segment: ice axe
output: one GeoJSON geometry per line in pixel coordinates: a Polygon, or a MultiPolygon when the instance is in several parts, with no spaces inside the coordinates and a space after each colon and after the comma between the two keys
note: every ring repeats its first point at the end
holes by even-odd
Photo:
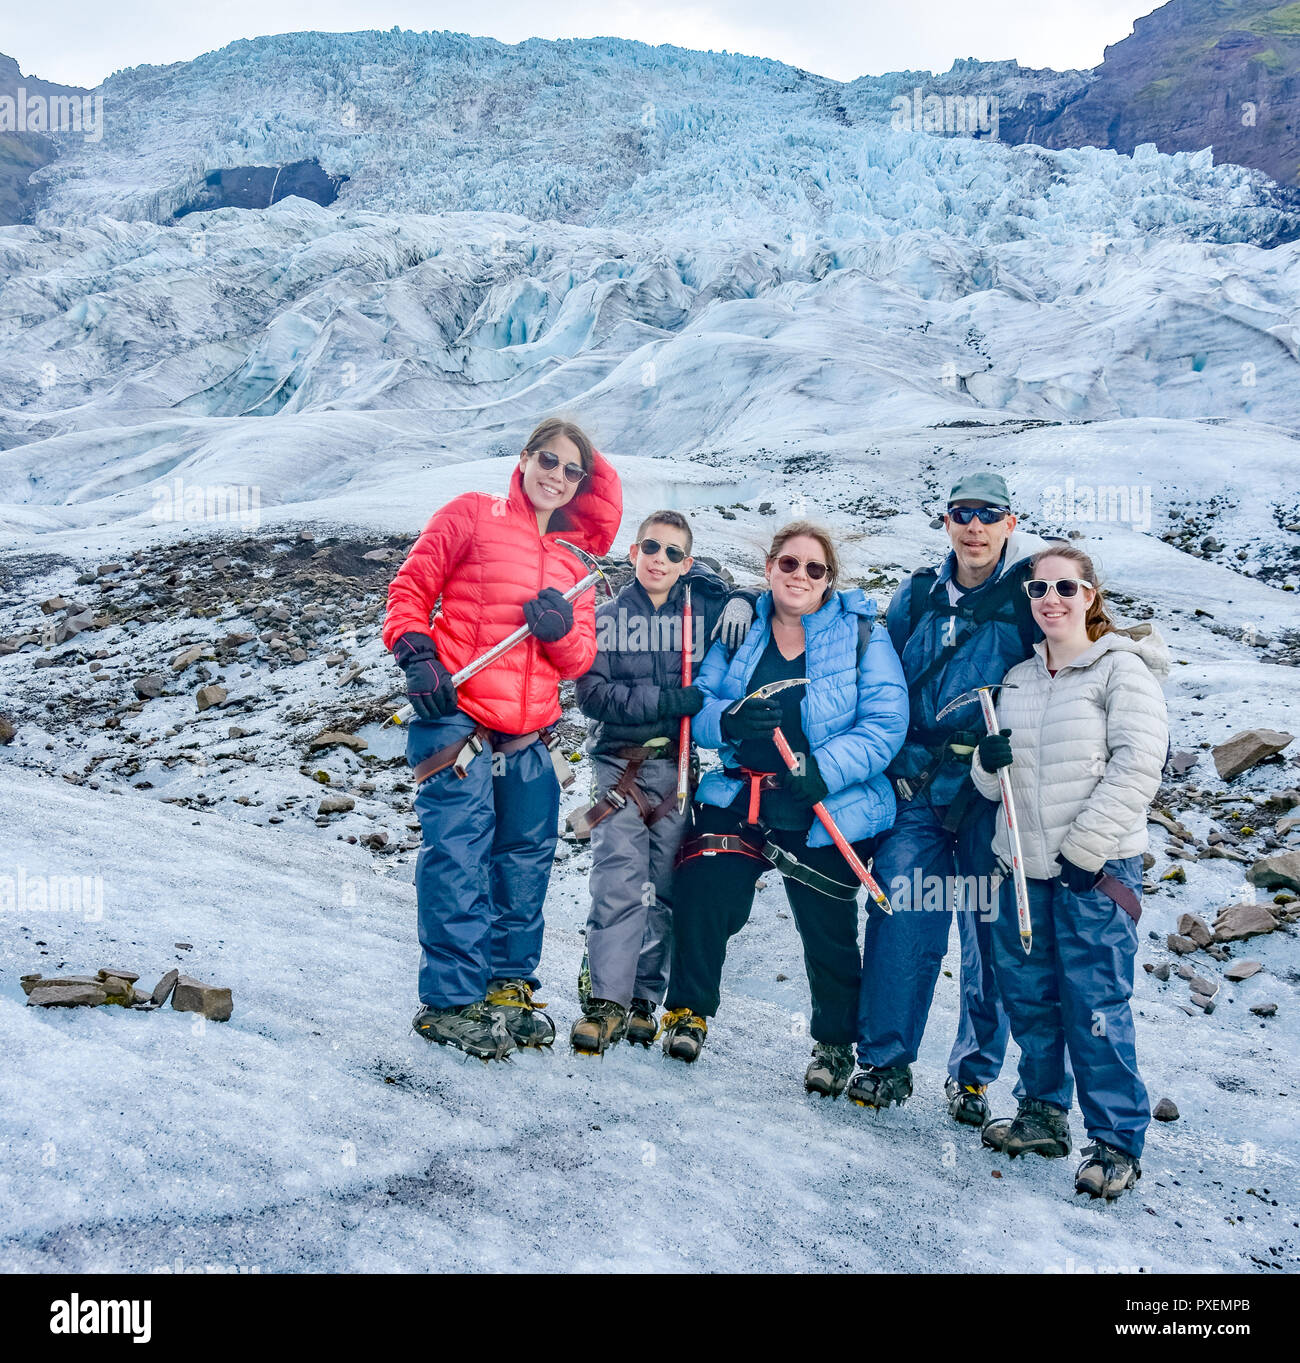
{"type": "MultiPolygon", "coordinates": [[[[677,809],[679,816],[685,813],[689,797],[691,722],[690,716],[684,714],[680,720],[677,783],[677,809]]],[[[692,679],[693,621],[690,582],[684,583],[682,622],[682,689],[690,687],[692,679]]]]}
{"type": "MultiPolygon", "coordinates": [[[[879,884],[864,865],[821,801],[813,804],[812,811],[823,826],[857,878],[866,888],[873,901],[885,914],[893,914],[892,905],[879,884]]],[[[766,699],[790,687],[810,684],[808,678],[795,678],[772,682],[760,687],[726,709],[728,713],[736,713],[747,701],[766,699]]],[[[772,738],[779,754],[792,773],[800,772],[800,763],[779,726],[773,732],[772,738]]]]}
{"type": "MultiPolygon", "coordinates": [[[[530,635],[530,627],[524,624],[451,676],[452,687],[456,688],[498,659],[530,635]]],[[[557,543],[572,551],[593,568],[589,573],[562,594],[565,600],[572,602],[598,581],[604,581],[608,592],[609,586],[604,573],[594,558],[568,541],[557,539],[557,543]]],[[[408,703],[402,707],[380,727],[385,728],[392,724],[400,725],[409,721],[415,713],[413,706],[408,703]]]]}
{"type": "MultiPolygon", "coordinates": [[[[1029,954],[1032,947],[1032,929],[1029,900],[1008,769],[1002,766],[998,771],[1001,800],[1006,819],[1012,866],[1020,940],[1025,953],[1029,954]]],[[[999,733],[999,725],[992,696],[993,690],[1006,689],[1005,683],[974,688],[961,695],[940,710],[936,716],[936,723],[952,712],[974,702],[979,701],[989,736],[999,733]]]]}

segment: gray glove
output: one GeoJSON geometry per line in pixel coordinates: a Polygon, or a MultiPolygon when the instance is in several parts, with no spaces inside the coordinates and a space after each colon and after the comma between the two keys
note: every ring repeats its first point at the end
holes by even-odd
{"type": "Polygon", "coordinates": [[[749,596],[734,592],[727,600],[711,635],[711,639],[720,639],[728,652],[734,653],[746,637],[754,618],[754,605],[749,596]]]}

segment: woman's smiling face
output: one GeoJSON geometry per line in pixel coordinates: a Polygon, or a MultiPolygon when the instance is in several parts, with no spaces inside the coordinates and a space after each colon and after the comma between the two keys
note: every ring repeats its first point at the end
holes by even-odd
{"type": "MultiPolygon", "coordinates": [[[[1060,597],[1053,587],[1044,597],[1030,600],[1033,617],[1049,642],[1071,639],[1084,632],[1086,613],[1096,593],[1089,589],[1081,587],[1073,597],[1060,597]]],[[[1034,570],[1033,577],[1055,583],[1058,579],[1079,578],[1079,565],[1072,560],[1048,555],[1040,560],[1034,570]]]]}
{"type": "Polygon", "coordinates": [[[571,466],[582,472],[581,456],[577,445],[566,436],[556,435],[545,441],[534,452],[521,454],[519,466],[521,471],[524,492],[538,512],[551,513],[570,502],[581,487],[581,482],[573,482],[566,476],[565,469],[571,466]],[[548,452],[558,458],[559,464],[551,470],[542,469],[538,454],[548,452]]]}
{"type": "Polygon", "coordinates": [[[800,563],[793,573],[782,572],[775,558],[766,564],[766,577],[776,605],[785,612],[792,614],[814,613],[823,604],[827,581],[826,576],[815,582],[808,575],[805,565],[810,562],[825,565],[826,555],[820,542],[814,536],[793,536],[783,544],[777,559],[792,555],[800,563]]]}

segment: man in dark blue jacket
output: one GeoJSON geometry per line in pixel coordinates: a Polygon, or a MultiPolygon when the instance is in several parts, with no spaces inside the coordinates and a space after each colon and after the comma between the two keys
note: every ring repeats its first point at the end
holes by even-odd
{"type": "Polygon", "coordinates": [[[981,1126],[989,1114],[984,1091],[1000,1071],[1007,1041],[1007,1021],[993,982],[989,930],[997,901],[991,884],[996,870],[991,844],[996,806],[976,794],[970,779],[970,752],[984,729],[977,703],[936,721],[942,708],[975,687],[1000,682],[1011,666],[1029,657],[1037,635],[1023,587],[1029,558],[1045,545],[1039,537],[1017,531],[1008,490],[1001,475],[985,472],[962,477],[951,490],[944,522],[952,548],[940,566],[915,572],[901,583],[888,608],[887,623],[909,684],[910,714],[908,738],[890,768],[899,804],[897,820],[876,853],[872,869],[895,908],[892,917],[873,912],[866,926],[859,1017],[858,1070],[849,1084],[848,1095],[860,1104],[878,1109],[902,1102],[912,1094],[911,1066],[917,1055],[956,907],[961,945],[961,1019],[948,1064],[947,1096],[951,1115],[960,1122],[981,1126]]]}
{"type": "Polygon", "coordinates": [[[671,946],[671,888],[674,862],[687,820],[677,807],[677,760],[681,718],[698,713],[704,698],[695,686],[682,687],[684,586],[691,585],[693,677],[717,630],[730,648],[746,634],[754,613],[749,593],[731,593],[724,581],[691,558],[692,536],[687,518],[675,511],[659,511],[644,520],[629,551],[637,577],[596,612],[597,656],[592,668],[577,682],[578,705],[593,723],[587,746],[593,757],[598,799],[581,821],[590,829],[593,853],[590,908],[586,937],[590,987],[583,1014],[570,1037],[575,1049],[598,1054],[623,1037],[648,1046],[657,1033],[656,1010],[664,997],[671,946]]]}

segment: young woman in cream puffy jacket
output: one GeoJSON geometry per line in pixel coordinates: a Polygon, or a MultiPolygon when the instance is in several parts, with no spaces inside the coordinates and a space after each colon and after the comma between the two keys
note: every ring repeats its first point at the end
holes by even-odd
{"type": "MultiPolygon", "coordinates": [[[[983,1142],[1012,1156],[1028,1152],[1059,1158],[1070,1153],[1068,1114],[1075,1084],[1091,1144],[1076,1174],[1076,1191],[1113,1199],[1136,1182],[1149,1112],[1147,1092],[1138,1073],[1130,1007],[1148,810],[1158,788],[1168,745],[1167,713],[1159,679],[1168,673],[1168,655],[1161,637],[1148,624],[1120,632],[1108,614],[1091,559],[1064,542],[1036,554],[1026,589],[1043,638],[1031,658],[1008,671],[998,704],[1002,732],[980,741],[972,768],[974,784],[989,799],[1000,800],[998,768],[1007,768],[1019,830],[1033,926],[1032,952],[1021,948],[1011,876],[1003,881],[993,937],[995,974],[1021,1054],[1019,1113],[985,1125],[983,1142]]],[[[1005,814],[1000,808],[993,848],[1005,867],[1011,866],[1005,814]]]]}

